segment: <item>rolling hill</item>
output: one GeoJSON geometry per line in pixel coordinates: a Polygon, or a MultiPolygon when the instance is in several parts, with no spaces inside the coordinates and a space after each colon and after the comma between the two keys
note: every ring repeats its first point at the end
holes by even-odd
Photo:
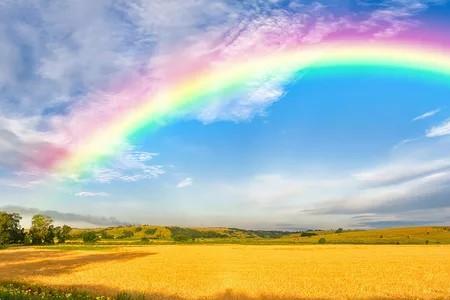
{"type": "Polygon", "coordinates": [[[99,238],[98,244],[140,244],[155,243],[159,244],[170,243],[221,243],[270,244],[315,244],[319,243],[334,244],[450,244],[450,226],[433,226],[390,228],[363,230],[312,230],[293,232],[277,231],[248,230],[235,228],[215,227],[209,228],[143,225],[128,225],[103,228],[72,229],[70,243],[82,243],[82,233],[93,230],[99,238]]]}

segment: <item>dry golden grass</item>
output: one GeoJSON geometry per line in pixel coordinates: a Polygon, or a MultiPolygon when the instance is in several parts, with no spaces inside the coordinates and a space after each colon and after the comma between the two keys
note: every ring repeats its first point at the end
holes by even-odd
{"type": "Polygon", "coordinates": [[[450,299],[450,246],[442,245],[415,246],[397,245],[318,245],[294,246],[202,245],[159,245],[155,246],[114,248],[100,251],[69,251],[38,249],[12,249],[0,251],[0,281],[19,281],[59,287],[74,286],[98,293],[114,294],[120,291],[141,293],[161,299],[194,299],[198,298],[217,299],[257,299],[264,295],[269,299],[294,299],[353,298],[376,299],[382,298],[417,299],[450,299]]]}

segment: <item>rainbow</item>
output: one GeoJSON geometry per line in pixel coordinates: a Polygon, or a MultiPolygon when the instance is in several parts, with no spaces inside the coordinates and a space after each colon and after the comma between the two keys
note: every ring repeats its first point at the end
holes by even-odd
{"type": "Polygon", "coordinates": [[[132,136],[146,131],[151,127],[175,117],[180,111],[186,111],[222,97],[226,97],[245,88],[250,80],[281,74],[287,78],[294,76],[300,71],[315,68],[343,67],[347,68],[362,67],[390,68],[406,70],[407,72],[420,73],[442,76],[450,79],[450,52],[449,48],[429,47],[421,45],[405,43],[340,41],[329,43],[278,49],[256,53],[243,57],[227,60],[209,67],[192,70],[159,88],[152,91],[133,102],[132,107],[122,110],[101,126],[83,137],[82,141],[52,162],[51,168],[63,172],[75,172],[88,169],[91,165],[120,151],[124,141],[132,136]]]}

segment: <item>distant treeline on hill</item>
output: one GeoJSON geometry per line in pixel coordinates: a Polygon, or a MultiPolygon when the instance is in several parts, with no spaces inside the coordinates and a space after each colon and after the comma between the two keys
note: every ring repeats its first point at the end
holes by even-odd
{"type": "Polygon", "coordinates": [[[66,244],[97,243],[107,245],[122,245],[155,243],[156,244],[179,243],[226,243],[259,244],[450,244],[450,226],[432,226],[376,229],[364,230],[345,230],[341,228],[326,230],[278,231],[274,230],[249,230],[236,228],[218,227],[203,228],[199,227],[160,226],[154,225],[126,225],[96,228],[72,228],[66,225],[62,226],[55,226],[51,218],[43,214],[37,214],[32,217],[31,227],[26,231],[20,224],[21,216],[16,213],[9,213],[0,211],[0,246],[13,245],[46,245],[68,243],[66,244]]]}

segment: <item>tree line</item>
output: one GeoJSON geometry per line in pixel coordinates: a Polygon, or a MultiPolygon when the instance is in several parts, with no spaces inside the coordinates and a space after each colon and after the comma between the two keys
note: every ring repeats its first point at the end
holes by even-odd
{"type": "Polygon", "coordinates": [[[0,211],[0,246],[15,244],[40,245],[59,243],[65,243],[70,236],[71,227],[67,225],[59,226],[54,226],[52,217],[39,214],[33,216],[30,229],[27,231],[21,227],[20,221],[23,220],[19,213],[11,213],[0,211]]]}

